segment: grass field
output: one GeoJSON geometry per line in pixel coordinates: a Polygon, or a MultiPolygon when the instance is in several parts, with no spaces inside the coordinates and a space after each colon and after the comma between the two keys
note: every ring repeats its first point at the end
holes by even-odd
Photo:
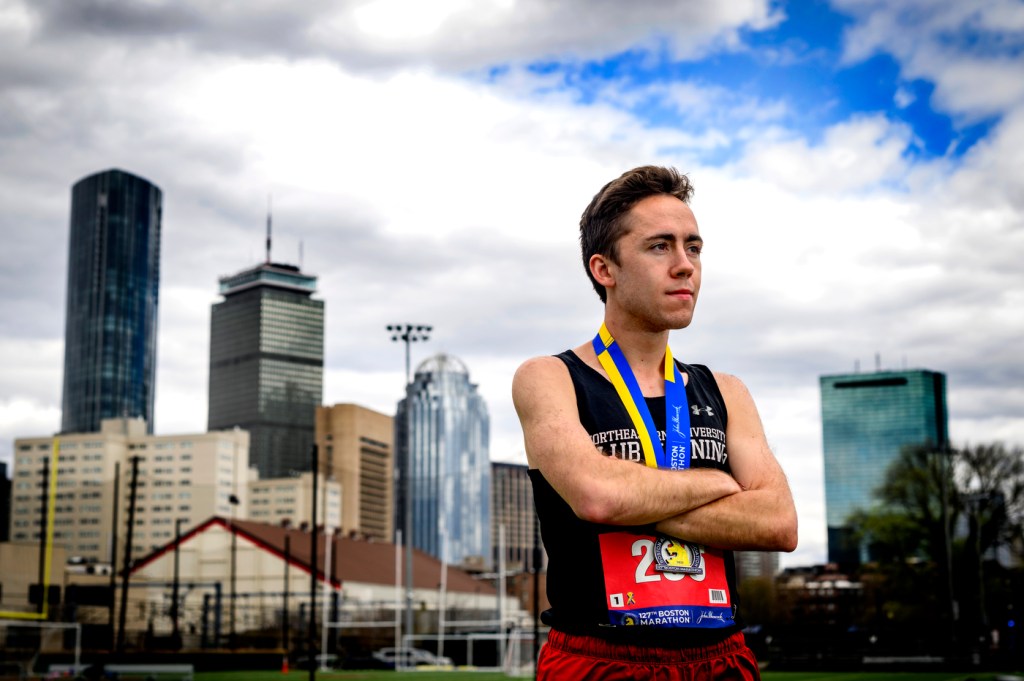
{"type": "MultiPolygon", "coordinates": [[[[878,681],[994,681],[1001,678],[1013,678],[1005,673],[988,672],[984,673],[897,672],[763,672],[763,681],[855,681],[859,680],[878,681]]],[[[407,678],[411,681],[510,681],[503,673],[464,671],[451,672],[431,671],[403,672],[382,671],[316,672],[316,679],[323,681],[378,681],[386,679],[407,678]]],[[[282,681],[288,679],[298,681],[309,677],[308,671],[291,671],[287,676],[279,672],[212,672],[195,674],[195,681],[282,681]]]]}

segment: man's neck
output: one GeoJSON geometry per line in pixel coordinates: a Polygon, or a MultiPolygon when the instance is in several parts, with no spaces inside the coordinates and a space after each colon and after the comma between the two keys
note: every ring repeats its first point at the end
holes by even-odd
{"type": "Polygon", "coordinates": [[[639,328],[635,325],[620,322],[606,314],[605,325],[622,351],[645,395],[663,394],[663,362],[669,335],[669,330],[655,331],[639,328]]]}

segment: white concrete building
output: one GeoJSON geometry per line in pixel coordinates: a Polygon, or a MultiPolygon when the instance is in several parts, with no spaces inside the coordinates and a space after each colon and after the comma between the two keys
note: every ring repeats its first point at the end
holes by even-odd
{"type": "Polygon", "coordinates": [[[112,538],[115,471],[119,467],[118,556],[123,556],[134,460],[138,461],[132,552],[137,557],[174,539],[176,522],[187,528],[213,515],[245,517],[249,482],[248,433],[239,429],[182,435],[148,435],[142,419],[106,419],[100,432],[23,438],[15,440],[10,533],[12,541],[37,541],[41,530],[43,469],[47,467],[49,476],[55,476],[54,544],[65,548],[69,555],[102,562],[109,560],[112,538]]]}
{"type": "MultiPolygon", "coordinates": [[[[311,471],[291,477],[262,480],[256,479],[249,481],[249,501],[247,519],[275,525],[288,525],[292,527],[308,527],[312,518],[313,475],[311,471]]],[[[341,505],[342,501],[341,485],[336,481],[318,474],[317,525],[334,529],[341,527],[342,523],[341,505]]]]}

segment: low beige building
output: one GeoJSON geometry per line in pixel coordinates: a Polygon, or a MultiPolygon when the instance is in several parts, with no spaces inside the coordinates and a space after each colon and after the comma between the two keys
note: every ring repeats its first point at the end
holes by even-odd
{"type": "Polygon", "coordinates": [[[131,552],[137,556],[164,544],[174,538],[176,521],[188,527],[211,515],[244,516],[247,505],[247,484],[250,477],[248,451],[250,434],[240,429],[181,435],[148,435],[143,419],[104,419],[99,433],[67,434],[56,436],[20,438],[15,441],[10,534],[12,541],[37,541],[41,529],[40,491],[45,467],[49,476],[56,475],[56,496],[54,508],[54,542],[72,556],[100,562],[109,560],[112,538],[115,477],[119,478],[118,556],[123,555],[134,462],[138,464],[131,552]]]}
{"type": "Polygon", "coordinates": [[[318,408],[316,413],[315,438],[323,459],[322,472],[338,480],[342,489],[342,533],[360,535],[386,541],[393,540],[394,484],[393,417],[355,404],[344,403],[318,408]]]}
{"type": "MultiPolygon", "coordinates": [[[[297,527],[309,527],[312,517],[313,473],[307,472],[292,477],[261,480],[257,479],[249,481],[248,512],[241,517],[264,523],[297,527]]],[[[317,504],[317,525],[335,530],[342,525],[342,496],[341,486],[338,482],[323,475],[318,475],[317,504]]]]}

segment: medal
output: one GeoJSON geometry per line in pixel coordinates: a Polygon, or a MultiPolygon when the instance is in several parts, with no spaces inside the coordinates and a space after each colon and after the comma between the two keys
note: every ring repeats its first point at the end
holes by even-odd
{"type": "MultiPolygon", "coordinates": [[[[672,357],[671,348],[666,346],[664,365],[666,424],[666,442],[663,448],[652,417],[632,370],[618,345],[604,323],[592,342],[597,358],[608,375],[631,419],[639,437],[646,466],[677,470],[689,468],[691,451],[690,424],[688,404],[682,376],[672,357]]],[[[656,541],[654,551],[654,568],[659,571],[679,574],[700,575],[704,571],[701,547],[675,538],[662,535],[656,541]]]]}
{"type": "Polygon", "coordinates": [[[680,371],[673,360],[670,347],[666,346],[664,363],[666,426],[666,447],[662,445],[648,407],[633,373],[620,348],[604,324],[593,340],[593,346],[598,359],[608,375],[631,419],[639,437],[646,466],[670,469],[689,469],[691,452],[690,431],[690,420],[684,383],[680,371]]]}
{"type": "Polygon", "coordinates": [[[654,550],[655,569],[660,571],[683,574],[698,575],[703,572],[703,552],[699,546],[671,537],[662,535],[655,541],[654,550]]]}

